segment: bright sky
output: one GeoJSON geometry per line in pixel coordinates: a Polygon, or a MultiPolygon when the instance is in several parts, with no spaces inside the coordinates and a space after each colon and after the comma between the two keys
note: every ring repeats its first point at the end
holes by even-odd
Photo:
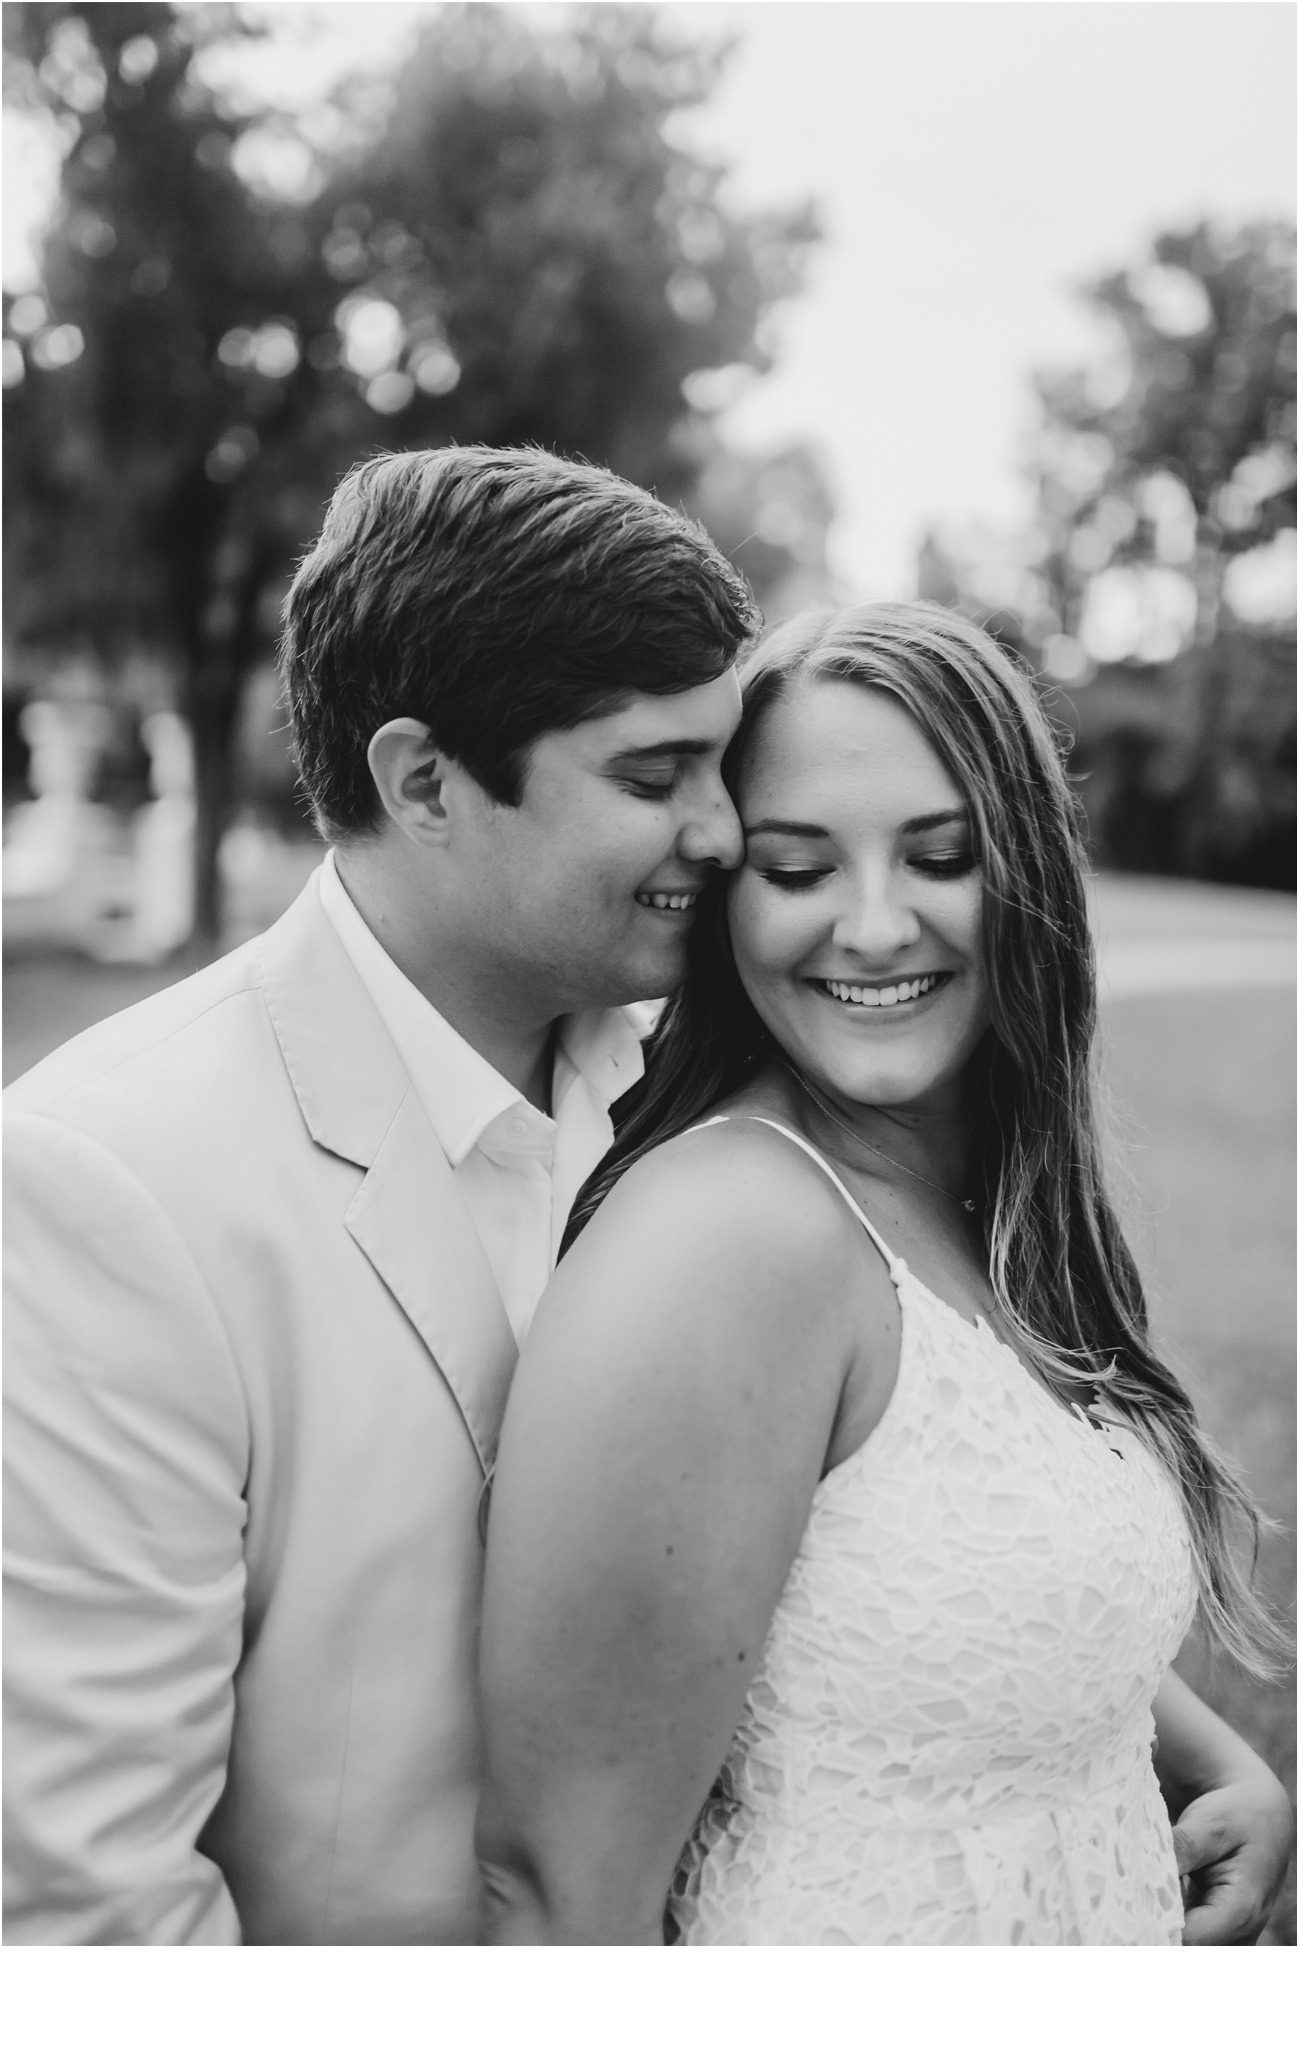
{"type": "MultiPolygon", "coordinates": [[[[1265,0],[772,0],[662,7],[685,35],[734,33],[740,45],[717,100],[690,119],[690,137],[703,152],[734,167],[733,196],[757,204],[816,197],[827,231],[804,293],[777,321],[779,367],[727,416],[727,433],[746,448],[810,437],[827,461],[840,509],[831,551],[841,578],[863,595],[903,594],[910,589],[918,537],[930,521],[1015,523],[1025,507],[1016,462],[1030,413],[1027,378],[1035,365],[1087,355],[1098,339],[1071,297],[1072,283],[1138,257],[1152,232],[1209,214],[1294,216],[1295,8],[1265,0]]],[[[299,99],[351,65],[376,63],[398,49],[424,9],[372,0],[366,5],[262,7],[279,29],[260,61],[269,90],[299,99]]],[[[30,178],[21,159],[6,168],[17,205],[30,178]]],[[[22,263],[22,228],[6,241],[22,263]]]]}
{"type": "Polygon", "coordinates": [[[832,4],[669,7],[698,27],[712,16],[745,37],[722,96],[698,124],[699,137],[737,164],[737,189],[765,200],[807,190],[821,197],[828,237],[808,292],[781,320],[781,367],[731,421],[746,440],[808,432],[826,451],[841,509],[833,555],[844,577],[870,595],[908,591],[918,534],[933,517],[1014,520],[1022,504],[1016,471],[1032,367],[1094,348],[1092,326],[1071,299],[1071,283],[1136,257],[1150,232],[1211,214],[1294,214],[1294,9],[1288,5],[1128,0],[909,0],[909,4],[832,4]]]}

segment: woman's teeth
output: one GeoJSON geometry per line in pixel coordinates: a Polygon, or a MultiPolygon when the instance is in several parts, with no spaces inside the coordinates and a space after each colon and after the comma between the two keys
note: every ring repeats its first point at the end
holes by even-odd
{"type": "Polygon", "coordinates": [[[661,910],[684,911],[693,908],[698,898],[698,892],[682,893],[638,892],[636,900],[644,905],[661,910]]]}
{"type": "Polygon", "coordinates": [[[868,1007],[890,1007],[912,1001],[934,988],[941,978],[938,974],[930,974],[913,980],[882,987],[868,986],[828,980],[822,984],[838,1001],[868,1007]]]}

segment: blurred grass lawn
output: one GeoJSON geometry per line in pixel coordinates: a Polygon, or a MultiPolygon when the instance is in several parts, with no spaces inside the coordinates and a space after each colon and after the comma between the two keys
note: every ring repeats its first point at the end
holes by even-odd
{"type": "MultiPolygon", "coordinates": [[[[1120,1000],[1106,1012],[1104,1068],[1136,1200],[1124,1208],[1151,1297],[1152,1321],[1165,1354],[1191,1386],[1206,1426],[1240,1466],[1278,1530],[1264,1539],[1259,1571],[1272,1600],[1293,1619],[1295,1586],[1294,1251],[1295,1032],[1293,991],[1247,988],[1120,1000]]],[[[1280,1685],[1264,1690],[1225,1666],[1214,1670],[1194,1643],[1178,1662],[1185,1676],[1269,1761],[1295,1797],[1295,1691],[1293,1670],[1280,1685]]],[[[1269,1938],[1292,1945],[1295,1938],[1294,1866],[1269,1938]]]]}
{"type": "MultiPolygon", "coordinates": [[[[1278,1531],[1265,1539],[1261,1573],[1273,1600],[1293,1617],[1295,1496],[1293,1368],[1295,1051],[1293,989],[1244,987],[1120,999],[1105,1007],[1104,1069],[1132,1191],[1123,1206],[1150,1291],[1155,1329],[1167,1354],[1192,1385],[1207,1424],[1243,1469],[1278,1531]]],[[[14,961],[6,971],[4,1077],[9,1081],[64,1038],[172,980],[177,970],[97,967],[69,956],[35,955],[14,961]]],[[[1123,936],[1284,930],[1291,908],[1276,897],[1106,877],[1099,886],[1101,927],[1123,936]]],[[[1295,1698],[1293,1674],[1277,1687],[1262,1690],[1228,1670],[1212,1668],[1193,1644],[1180,1661],[1187,1677],[1268,1759],[1295,1797],[1295,1698]]],[[[1293,1870],[1267,1939],[1292,1945],[1295,1937],[1293,1870]]]]}

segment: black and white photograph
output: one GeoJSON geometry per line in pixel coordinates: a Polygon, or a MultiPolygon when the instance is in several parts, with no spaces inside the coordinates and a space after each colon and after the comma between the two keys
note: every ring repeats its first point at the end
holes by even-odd
{"type": "MultiPolygon", "coordinates": [[[[8,1948],[1291,1948],[1295,1947],[1295,6],[1258,0],[774,0],[730,3],[14,4],[4,14],[4,1946],[8,1948]]],[[[544,1981],[622,1987],[591,2041],[636,2043],[640,1983],[687,2024],[693,1983],[754,1997],[762,1965],[626,1959],[544,1981]]],[[[450,2033],[365,2021],[371,2039],[515,2039],[528,2021],[470,2017],[520,1964],[405,1959],[402,1983],[474,1988],[450,2033]]],[[[800,2030],[857,2040],[886,1961],[860,1959],[849,2031],[798,1968],[800,2030]]],[[[909,2033],[942,2048],[957,2021],[924,2020],[930,1960],[907,1966],[909,2033]]],[[[1066,2016],[1136,2043],[1093,1975],[1066,2016]]],[[[1197,1990],[1161,1965],[1153,2014],[1194,2025],[1197,1990]]],[[[93,2039],[93,2007],[28,2028],[32,2040],[93,2039]]],[[[1260,1962],[1232,1972],[1236,2013],[1277,1983],[1260,1962]]]]}

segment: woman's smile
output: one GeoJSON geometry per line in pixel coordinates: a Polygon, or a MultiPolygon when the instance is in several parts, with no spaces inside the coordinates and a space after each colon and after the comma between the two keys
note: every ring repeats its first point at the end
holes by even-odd
{"type": "Polygon", "coordinates": [[[896,977],[874,981],[809,978],[809,986],[817,993],[826,995],[842,1007],[871,1013],[872,1021],[885,1022],[910,1021],[927,998],[935,995],[953,979],[949,972],[930,972],[905,978],[896,977]]]}

